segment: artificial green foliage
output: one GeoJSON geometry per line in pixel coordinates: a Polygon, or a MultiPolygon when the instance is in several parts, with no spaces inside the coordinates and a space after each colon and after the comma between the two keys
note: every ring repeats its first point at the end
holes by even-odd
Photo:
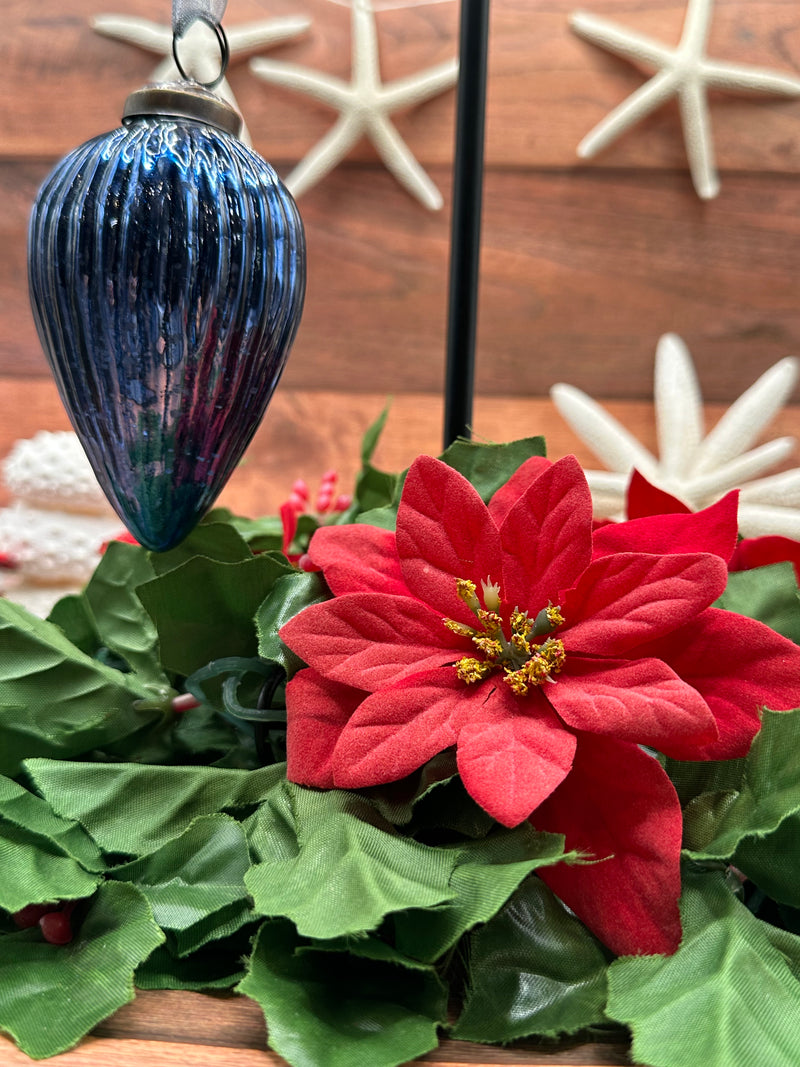
{"type": "Polygon", "coordinates": [[[258,639],[258,652],[260,656],[283,667],[290,677],[302,664],[299,659],[278,637],[279,628],[303,608],[326,599],[329,595],[324,581],[319,573],[311,572],[293,571],[278,578],[254,615],[258,639]]]}
{"type": "Polygon", "coordinates": [[[100,663],[72,644],[57,625],[33,616],[7,599],[0,598],[0,646],[4,652],[0,660],[0,773],[13,776],[19,772],[21,761],[30,756],[72,758],[135,733],[159,717],[157,711],[137,710],[137,702],[150,695],[146,682],[134,674],[126,674],[100,663]]]}
{"type": "Polygon", "coordinates": [[[144,681],[160,686],[168,686],[168,680],[159,663],[157,634],[152,621],[145,611],[135,591],[136,587],[156,576],[149,554],[141,547],[112,541],[82,595],[100,644],[118,655],[144,681]]]}
{"type": "Polygon", "coordinates": [[[458,439],[439,456],[443,461],[463,475],[473,486],[486,503],[494,494],[518,469],[524,462],[534,456],[546,456],[544,437],[537,436],[499,444],[458,439]]]}
{"type": "Polygon", "coordinates": [[[85,764],[33,759],[26,766],[36,787],[56,813],[78,821],[104,851],[140,857],[149,854],[182,833],[200,816],[255,806],[283,777],[284,767],[270,767],[250,772],[232,769],[184,766],[166,767],[125,764],[85,764]]]}
{"type": "Polygon", "coordinates": [[[762,729],[755,739],[747,758],[740,788],[733,794],[729,790],[717,796],[711,814],[708,809],[701,810],[701,830],[697,833],[689,810],[685,823],[688,847],[694,859],[711,860],[726,860],[733,856],[741,842],[750,836],[763,837],[775,831],[784,819],[800,811],[800,709],[789,712],[764,712],[762,729]]]}
{"type": "Polygon", "coordinates": [[[243,878],[250,865],[247,841],[239,823],[229,816],[215,814],[199,817],[183,832],[147,856],[116,867],[110,872],[113,879],[135,883],[150,904],[156,922],[172,936],[171,944],[177,956],[184,956],[213,940],[219,940],[252,919],[243,878]]]}
{"type": "Polygon", "coordinates": [[[100,881],[99,875],[90,873],[72,857],[59,850],[52,842],[21,827],[0,820],[0,907],[13,914],[29,905],[64,900],[80,899],[91,894],[100,881]]]}
{"type": "Polygon", "coordinates": [[[759,1063],[773,1067],[795,1067],[800,1060],[800,988],[783,953],[772,944],[763,924],[734,897],[720,874],[685,875],[681,908],[685,937],[673,957],[624,957],[613,962],[609,969],[608,1015],[632,1027],[634,1060],[655,1067],[748,1067],[759,1063]]]}
{"type": "Polygon", "coordinates": [[[467,938],[463,949],[468,980],[463,1009],[453,1030],[453,1037],[487,1043],[506,1042],[531,1035],[550,1036],[574,1032],[603,1021],[607,994],[607,966],[612,956],[537,877],[528,877],[494,917],[467,938]]]}
{"type": "Polygon", "coordinates": [[[759,620],[795,642],[800,644],[800,596],[793,565],[788,561],[750,570],[730,573],[725,591],[716,603],[719,607],[759,620]]]}
{"type": "Polygon", "coordinates": [[[213,660],[229,656],[251,656],[257,653],[257,639],[252,619],[279,577],[292,572],[290,565],[270,555],[263,554],[236,562],[220,562],[204,557],[195,557],[137,588],[137,593],[158,630],[162,666],[179,674],[188,675],[213,660]]]}
{"type": "Polygon", "coordinates": [[[381,820],[362,797],[338,791],[318,792],[284,784],[295,824],[297,854],[286,858],[266,854],[262,862],[252,868],[245,880],[258,912],[269,917],[284,915],[293,920],[300,934],[321,940],[373,930],[385,915],[412,907],[432,908],[453,898],[449,886],[457,855],[442,849],[434,849],[396,835],[389,824],[377,825],[381,820]]]}
{"type": "MultiPolygon", "coordinates": [[[[287,781],[285,765],[264,766],[266,734],[285,734],[285,682],[302,665],[276,635],[285,621],[331,595],[322,574],[301,572],[280,554],[283,530],[277,517],[246,521],[218,508],[177,548],[161,555],[118,542],[110,546],[85,592],[60,600],[46,622],[0,598],[0,943],[0,1026],[35,1058],[60,1053],[141,989],[238,990],[261,1004],[271,1046],[294,1067],[397,1067],[433,1049],[450,1019],[459,1040],[504,1043],[525,1036],[549,1038],[599,1023],[627,1024],[633,1030],[635,1059],[652,1067],[794,1067],[800,1060],[800,894],[796,872],[800,833],[800,712],[764,713],[764,727],[746,759],[717,762],[662,760],[683,804],[687,866],[682,903],[685,939],[673,957],[613,957],[536,875],[550,864],[581,862],[558,833],[538,833],[527,820],[511,830],[500,826],[465,792],[453,750],[447,748],[403,780],[359,791],[305,788],[287,781]],[[17,930],[14,912],[44,902],[70,905],[74,939],[67,945],[48,944],[39,926],[17,930]],[[187,690],[203,702],[179,714],[171,702],[187,690]]],[[[732,575],[720,605],[760,619],[798,641],[797,587],[788,564],[732,575]]],[[[371,463],[388,408],[365,435],[353,505],[333,522],[365,521],[393,529],[404,475],[381,472],[371,463]]],[[[505,446],[458,441],[443,457],[488,499],[526,459],[544,453],[540,438],[505,446]]],[[[303,548],[318,520],[305,514],[297,525],[303,548]]]]}
{"type": "Polygon", "coordinates": [[[90,1029],[134,997],[133,975],[136,968],[165,938],[153,919],[150,907],[138,889],[123,883],[104,883],[91,900],[81,922],[81,936],[65,947],[43,943],[38,928],[0,936],[0,1029],[10,1034],[22,1050],[34,1058],[48,1057],[71,1047],[90,1029]]]}
{"type": "Polygon", "coordinates": [[[425,909],[416,907],[393,917],[395,943],[403,953],[426,962],[433,962],[455,946],[460,937],[475,926],[492,918],[526,876],[538,868],[562,861],[574,861],[574,855],[564,853],[564,839],[559,835],[537,832],[527,822],[512,830],[501,829],[483,839],[466,843],[452,849],[455,861],[450,883],[451,901],[442,907],[425,909]]]}
{"type": "Polygon", "coordinates": [[[446,991],[434,971],[411,970],[399,965],[360,958],[346,952],[315,951],[302,940],[287,920],[267,920],[259,932],[247,976],[236,988],[259,1003],[266,1017],[269,1045],[295,1067],[394,1067],[424,1054],[437,1046],[437,1027],[446,1021],[446,991]]]}

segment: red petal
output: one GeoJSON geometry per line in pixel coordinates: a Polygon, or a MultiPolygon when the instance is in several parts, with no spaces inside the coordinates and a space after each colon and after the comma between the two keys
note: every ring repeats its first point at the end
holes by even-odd
{"type": "Polygon", "coordinates": [[[691,513],[691,509],[679,499],[649,483],[638,471],[634,469],[628,486],[626,512],[629,520],[634,520],[648,516],[680,513],[685,514],[691,513]]]}
{"type": "Polygon", "coordinates": [[[315,532],[309,547],[309,555],[313,563],[323,570],[325,579],[334,595],[340,595],[353,592],[370,591],[409,596],[408,590],[403,579],[394,534],[390,531],[365,524],[322,527],[315,532]]]}
{"type": "Polygon", "coordinates": [[[572,773],[530,819],[537,829],[566,834],[566,848],[578,850],[602,861],[588,865],[559,864],[539,871],[543,880],[614,953],[621,954],[674,953],[682,936],[677,902],[681,891],[680,858],[682,827],[680,803],[671,783],[657,761],[634,745],[591,735],[580,735],[572,773]]]}
{"type": "Polygon", "coordinates": [[[703,696],[716,718],[720,736],[718,741],[699,746],[693,755],[682,757],[696,759],[728,759],[747,755],[753,738],[760,728],[760,709],[765,706],[776,711],[800,708],[800,648],[761,623],[720,609],[709,608],[692,623],[673,634],[636,651],[663,659],[686,681],[703,696]]]}
{"type": "Polygon", "coordinates": [[[562,782],[570,770],[576,745],[576,737],[561,725],[538,692],[522,698],[515,697],[501,682],[480,710],[480,718],[471,720],[459,733],[457,754],[459,773],[468,792],[495,820],[507,826],[518,826],[562,782]]]}
{"type": "Polygon", "coordinates": [[[445,616],[471,624],[475,617],[457,595],[456,581],[460,578],[472,580],[480,591],[480,582],[491,577],[498,581],[501,564],[500,541],[498,531],[478,493],[463,476],[442,462],[423,455],[414,462],[406,479],[397,518],[397,547],[405,580],[411,592],[445,616]]]}
{"type": "Polygon", "coordinates": [[[347,594],[323,603],[309,606],[284,625],[279,632],[281,639],[310,666],[326,676],[344,684],[371,692],[418,672],[452,662],[473,647],[467,638],[458,637],[446,628],[438,615],[426,606],[413,598],[363,592],[347,594]]]}
{"type": "Polygon", "coordinates": [[[637,645],[673,631],[695,617],[721,594],[727,581],[727,568],[719,556],[708,554],[681,554],[662,556],[640,553],[620,553],[594,560],[575,586],[562,600],[563,612],[569,629],[564,631],[563,637],[566,649],[597,655],[617,655],[626,652],[637,645]]]}
{"type": "Polygon", "coordinates": [[[560,591],[571,586],[589,563],[591,556],[592,505],[590,492],[584,475],[574,457],[567,456],[544,471],[509,512],[500,530],[503,549],[503,581],[501,595],[507,604],[535,613],[552,601],[557,604],[560,591]]]}
{"type": "Polygon", "coordinates": [[[798,582],[800,584],[800,542],[781,536],[771,535],[741,540],[737,546],[729,565],[730,571],[742,571],[781,562],[792,562],[798,582]]]}
{"type": "Polygon", "coordinates": [[[566,669],[553,684],[547,684],[542,691],[561,718],[572,728],[653,747],[666,755],[684,759],[689,747],[716,741],[718,737],[714,716],[705,700],[662,661],[652,658],[631,660],[589,659],[571,656],[566,669]]]}
{"type": "Polygon", "coordinates": [[[358,706],[368,696],[364,692],[324,678],[312,669],[300,670],[286,686],[287,726],[287,778],[299,784],[331,789],[334,784],[331,763],[334,749],[343,729],[358,706]]]}
{"type": "Polygon", "coordinates": [[[455,744],[460,727],[475,705],[485,699],[484,683],[469,688],[457,678],[454,669],[425,671],[396,686],[385,688],[364,700],[343,731],[336,748],[333,765],[335,785],[346,788],[357,788],[390,782],[403,778],[440,752],[455,744]]]}
{"type": "Polygon", "coordinates": [[[528,489],[533,481],[553,464],[549,459],[539,456],[533,456],[524,462],[504,485],[499,488],[492,497],[488,505],[490,514],[499,529],[508,513],[528,489]]]}
{"type": "Polygon", "coordinates": [[[642,552],[660,554],[709,552],[720,556],[726,563],[730,560],[737,542],[738,524],[738,492],[734,491],[706,509],[695,513],[656,515],[605,526],[595,532],[593,546],[594,558],[619,552],[642,552]]]}

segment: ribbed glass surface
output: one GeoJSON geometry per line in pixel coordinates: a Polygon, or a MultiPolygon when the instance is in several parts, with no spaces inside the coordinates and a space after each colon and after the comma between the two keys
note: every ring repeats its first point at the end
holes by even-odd
{"type": "Polygon", "coordinates": [[[34,318],[65,406],[107,496],[136,539],[153,549],[164,550],[180,541],[209,508],[233,470],[261,420],[284,365],[300,319],[305,288],[305,249],[302,225],[294,201],[265,161],[227,133],[186,120],[149,117],[90,141],[64,159],[45,182],[34,205],[29,236],[29,281],[34,318]]]}

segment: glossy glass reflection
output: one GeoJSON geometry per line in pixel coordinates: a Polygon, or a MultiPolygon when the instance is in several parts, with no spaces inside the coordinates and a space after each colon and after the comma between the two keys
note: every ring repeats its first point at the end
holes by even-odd
{"type": "Polygon", "coordinates": [[[305,242],[295,202],[266,162],[229,134],[189,120],[147,117],[86,143],[63,160],[43,185],[33,210],[29,239],[29,283],[35,323],[67,410],[107,496],[133,535],[150,549],[165,550],[180,541],[209,508],[234,469],[263,416],[283,368],[299,323],[305,288],[305,242]]]}

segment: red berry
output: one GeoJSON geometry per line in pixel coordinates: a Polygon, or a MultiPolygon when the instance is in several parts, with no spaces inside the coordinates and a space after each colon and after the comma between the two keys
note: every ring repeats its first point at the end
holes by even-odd
{"type": "Polygon", "coordinates": [[[72,941],[73,933],[68,915],[63,911],[54,911],[42,916],[38,923],[46,941],[55,945],[63,945],[72,941]]]}
{"type": "Polygon", "coordinates": [[[337,512],[342,512],[347,510],[352,504],[352,496],[349,494],[340,494],[333,503],[333,510],[337,512]]]}
{"type": "Polygon", "coordinates": [[[42,917],[48,913],[56,910],[60,907],[58,903],[46,903],[42,904],[30,904],[11,916],[16,926],[20,929],[27,929],[37,925],[42,917]]]}

